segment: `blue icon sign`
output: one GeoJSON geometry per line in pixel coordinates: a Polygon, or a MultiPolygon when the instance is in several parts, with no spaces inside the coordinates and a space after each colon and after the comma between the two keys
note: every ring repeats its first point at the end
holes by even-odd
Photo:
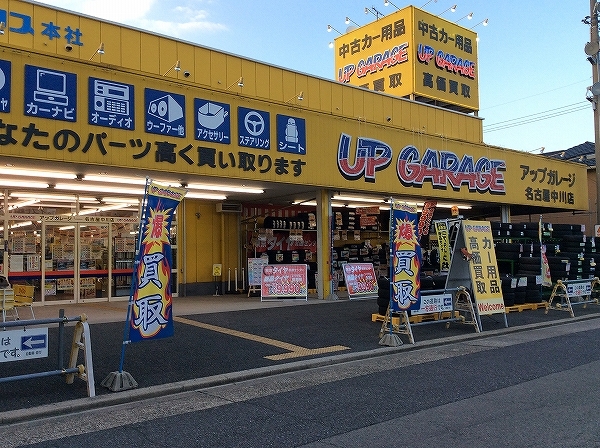
{"type": "Polygon", "coordinates": [[[268,112],[251,109],[242,107],[238,107],[238,128],[239,146],[262,149],[270,149],[270,118],[268,112]]]}
{"type": "Polygon", "coordinates": [[[198,140],[227,144],[231,143],[230,106],[230,105],[213,101],[196,98],[194,100],[195,126],[195,139],[198,140]]]}
{"type": "Polygon", "coordinates": [[[277,114],[277,151],[282,152],[304,155],[306,154],[306,132],[305,119],[277,114]]]}
{"type": "Polygon", "coordinates": [[[43,349],[47,347],[47,335],[43,333],[41,334],[30,334],[21,337],[21,350],[24,351],[36,349],[43,349]]]}
{"type": "Polygon", "coordinates": [[[133,130],[135,128],[134,123],[134,86],[129,84],[118,83],[97,78],[90,77],[88,87],[88,124],[114,128],[133,130]]]}
{"type": "Polygon", "coordinates": [[[0,112],[10,112],[11,88],[11,63],[8,61],[0,60],[0,112]]]}
{"type": "Polygon", "coordinates": [[[77,78],[75,74],[28,65],[25,65],[25,78],[24,115],[72,122],[76,122],[76,86],[77,78]]]}
{"type": "Polygon", "coordinates": [[[182,95],[146,88],[145,91],[145,128],[148,133],[173,136],[183,138],[185,137],[185,97],[182,95]]]}

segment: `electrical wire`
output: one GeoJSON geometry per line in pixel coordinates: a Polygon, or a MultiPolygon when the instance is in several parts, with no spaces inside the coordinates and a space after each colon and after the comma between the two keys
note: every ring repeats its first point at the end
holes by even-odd
{"type": "Polygon", "coordinates": [[[580,102],[528,115],[483,126],[485,132],[492,132],[496,131],[524,125],[553,118],[560,116],[585,110],[589,110],[590,106],[587,102],[580,102]]]}
{"type": "Polygon", "coordinates": [[[498,107],[510,104],[542,95],[546,95],[548,93],[585,82],[589,82],[592,78],[591,76],[583,80],[578,81],[562,86],[542,92],[534,94],[524,97],[516,99],[506,102],[490,106],[484,109],[487,110],[498,107]]]}

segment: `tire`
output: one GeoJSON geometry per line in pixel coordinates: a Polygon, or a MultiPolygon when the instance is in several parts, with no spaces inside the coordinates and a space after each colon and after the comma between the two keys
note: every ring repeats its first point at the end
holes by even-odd
{"type": "Polygon", "coordinates": [[[515,293],[513,292],[506,292],[508,293],[503,293],[503,297],[504,305],[507,306],[513,306],[515,303],[515,293]]]}

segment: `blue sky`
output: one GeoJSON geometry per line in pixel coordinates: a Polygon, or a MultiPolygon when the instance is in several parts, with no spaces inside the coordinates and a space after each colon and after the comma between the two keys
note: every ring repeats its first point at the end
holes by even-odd
{"type": "MultiPolygon", "coordinates": [[[[446,12],[441,16],[469,28],[474,26],[479,35],[479,55],[480,117],[484,118],[484,141],[488,144],[530,152],[563,150],[594,139],[592,104],[586,100],[586,90],[592,83],[592,67],[586,59],[583,46],[590,40],[590,27],[581,22],[589,13],[589,0],[545,0],[430,0],[422,0],[413,4],[433,14],[439,14],[456,4],[456,13],[446,12]],[[463,17],[471,12],[474,16],[470,21],[463,17]],[[489,18],[488,26],[484,27],[480,22],[489,18]]],[[[334,53],[328,45],[336,33],[327,33],[328,23],[343,33],[347,26],[344,22],[346,16],[361,25],[374,21],[376,16],[364,13],[365,7],[374,8],[386,15],[395,10],[394,5],[384,6],[383,0],[128,0],[43,0],[47,4],[174,37],[263,62],[325,78],[334,79],[334,53]]],[[[399,0],[392,3],[401,8],[410,4],[399,0]]]]}

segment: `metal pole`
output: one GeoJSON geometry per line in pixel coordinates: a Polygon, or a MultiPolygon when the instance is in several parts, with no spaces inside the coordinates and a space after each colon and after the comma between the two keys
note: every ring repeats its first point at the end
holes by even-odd
{"type": "MultiPolygon", "coordinates": [[[[594,119],[595,152],[596,164],[596,200],[594,205],[596,210],[596,224],[600,224],[600,208],[598,202],[600,199],[600,170],[598,164],[598,160],[600,160],[600,123],[599,96],[594,94],[594,101],[593,105],[594,119]]],[[[599,41],[598,28],[598,13],[596,10],[596,0],[590,0],[590,16],[591,20],[590,33],[590,41],[593,46],[597,45],[599,41]]],[[[599,72],[598,59],[600,54],[596,53],[595,63],[593,67],[593,85],[599,81],[599,72]]]]}

